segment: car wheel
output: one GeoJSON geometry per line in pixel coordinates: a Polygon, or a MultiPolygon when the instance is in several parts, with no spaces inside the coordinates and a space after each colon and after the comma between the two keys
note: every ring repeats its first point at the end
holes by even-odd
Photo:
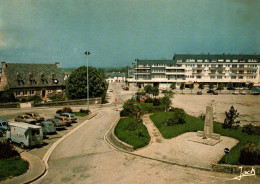
{"type": "Polygon", "coordinates": [[[25,144],[23,143],[20,144],[22,149],[26,148],[25,147],[25,144]]]}

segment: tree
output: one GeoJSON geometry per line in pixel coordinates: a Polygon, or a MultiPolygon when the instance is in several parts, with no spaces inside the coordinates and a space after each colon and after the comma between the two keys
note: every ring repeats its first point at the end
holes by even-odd
{"type": "Polygon", "coordinates": [[[165,96],[161,99],[163,104],[164,104],[165,108],[165,111],[166,113],[172,103],[171,98],[170,100],[169,96],[165,96]]]}
{"type": "Polygon", "coordinates": [[[248,84],[248,89],[251,90],[253,88],[254,84],[254,82],[253,84],[252,82],[248,84]]]}
{"type": "Polygon", "coordinates": [[[224,88],[223,82],[222,84],[221,82],[218,86],[218,91],[219,89],[221,94],[221,90],[225,89],[224,88]]]}
{"type": "Polygon", "coordinates": [[[227,86],[228,91],[229,89],[229,94],[231,89],[232,91],[234,89],[233,84],[232,82],[229,82],[227,86]]]}
{"type": "Polygon", "coordinates": [[[159,94],[159,88],[156,86],[155,85],[152,89],[152,93],[153,97],[160,95],[159,94]]]}
{"type": "Polygon", "coordinates": [[[174,83],[171,83],[170,87],[172,90],[176,89],[176,82],[172,82],[174,83]]]}
{"type": "MultiPolygon", "coordinates": [[[[82,66],[73,71],[68,79],[66,89],[66,94],[69,99],[78,99],[87,98],[87,87],[88,89],[87,82],[87,68],[86,66],[82,66]]],[[[92,97],[101,97],[106,91],[108,86],[105,80],[104,73],[103,75],[103,70],[98,69],[93,67],[89,67],[89,96],[92,97]]]]}
{"type": "Polygon", "coordinates": [[[236,109],[235,109],[232,105],[228,113],[227,111],[225,112],[226,118],[224,119],[224,123],[222,125],[223,128],[234,129],[236,130],[239,126],[240,122],[241,121],[235,121],[236,119],[239,115],[239,114],[236,109]]]}
{"type": "Polygon", "coordinates": [[[185,84],[183,83],[181,83],[180,88],[182,91],[183,94],[183,89],[185,88],[185,84]]]}
{"type": "Polygon", "coordinates": [[[149,94],[150,97],[150,94],[152,94],[153,87],[151,85],[147,85],[144,87],[144,91],[148,94],[149,94]]]}
{"type": "Polygon", "coordinates": [[[214,87],[214,84],[212,83],[210,83],[209,88],[211,91],[214,87]]]}
{"type": "Polygon", "coordinates": [[[14,92],[12,90],[8,89],[4,89],[4,91],[0,91],[0,102],[16,102],[17,100],[15,99],[14,92]]]}
{"type": "Polygon", "coordinates": [[[189,87],[191,91],[192,94],[192,90],[194,89],[194,83],[193,83],[189,85],[189,87]]]}
{"type": "Polygon", "coordinates": [[[201,89],[201,92],[204,88],[204,84],[203,83],[199,83],[199,87],[197,88],[201,89]]]}

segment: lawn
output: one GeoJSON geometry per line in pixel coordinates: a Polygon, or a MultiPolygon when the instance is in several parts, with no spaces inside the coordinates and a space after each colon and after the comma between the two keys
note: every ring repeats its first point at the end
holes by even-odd
{"type": "MultiPolygon", "coordinates": [[[[174,115],[174,113],[172,112],[160,112],[154,114],[150,116],[151,119],[159,130],[164,138],[168,139],[173,138],[177,136],[186,132],[195,132],[199,130],[203,130],[204,122],[200,119],[186,114],[185,117],[186,122],[187,123],[178,125],[170,126],[166,126],[162,124],[164,122],[174,115]]],[[[221,136],[226,136],[234,138],[239,140],[239,143],[233,148],[231,150],[228,156],[228,163],[231,164],[239,164],[240,150],[243,145],[248,141],[253,142],[259,144],[260,142],[260,136],[256,136],[248,135],[244,133],[242,133],[242,128],[239,128],[236,130],[223,129],[221,123],[214,122],[214,132],[223,135],[221,136]]],[[[224,157],[218,162],[220,163],[224,163],[225,157],[224,157]]]]}
{"type": "Polygon", "coordinates": [[[153,103],[148,103],[140,102],[140,104],[142,111],[144,114],[149,113],[159,112],[164,111],[165,107],[164,105],[153,106],[153,103]]]}
{"type": "Polygon", "coordinates": [[[9,177],[12,176],[16,176],[20,175],[24,173],[29,169],[29,165],[28,162],[23,160],[24,159],[19,158],[17,159],[0,159],[0,181],[4,180],[9,177]]]}
{"type": "Polygon", "coordinates": [[[85,117],[83,116],[88,116],[89,114],[88,113],[78,112],[74,112],[72,113],[76,116],[85,117]]]}
{"type": "Polygon", "coordinates": [[[145,146],[149,144],[150,140],[150,136],[146,128],[143,124],[138,124],[136,119],[130,117],[128,118],[121,118],[116,127],[115,128],[115,135],[122,141],[130,145],[134,146],[134,149],[137,149],[145,146]],[[137,125],[139,126],[139,130],[131,130],[131,128],[128,128],[132,125],[137,125]],[[138,137],[138,133],[139,131],[139,135],[138,137]]]}

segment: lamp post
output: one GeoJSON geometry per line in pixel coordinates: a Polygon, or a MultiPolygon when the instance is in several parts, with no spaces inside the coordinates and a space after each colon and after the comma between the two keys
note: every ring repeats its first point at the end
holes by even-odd
{"type": "Polygon", "coordinates": [[[83,54],[87,55],[87,99],[88,111],[89,109],[89,82],[88,69],[88,55],[92,54],[88,51],[87,51],[83,54]]]}

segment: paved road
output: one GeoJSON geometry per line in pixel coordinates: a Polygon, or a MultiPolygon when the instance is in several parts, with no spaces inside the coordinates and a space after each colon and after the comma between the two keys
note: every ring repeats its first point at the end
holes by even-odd
{"type": "MultiPolygon", "coordinates": [[[[92,184],[97,183],[104,184],[124,183],[122,184],[135,183],[189,183],[259,183],[259,177],[251,177],[243,178],[239,181],[233,179],[236,175],[204,171],[172,165],[165,164],[160,162],[142,158],[117,151],[103,140],[103,136],[118,116],[119,112],[114,110],[113,106],[101,109],[96,117],[92,119],[80,129],[73,134],[56,147],[49,160],[49,172],[45,177],[37,182],[41,184],[54,183],[88,183],[92,184]]],[[[127,99],[126,95],[120,99],[127,99]]],[[[118,91],[114,94],[121,95],[118,91]]]]}

